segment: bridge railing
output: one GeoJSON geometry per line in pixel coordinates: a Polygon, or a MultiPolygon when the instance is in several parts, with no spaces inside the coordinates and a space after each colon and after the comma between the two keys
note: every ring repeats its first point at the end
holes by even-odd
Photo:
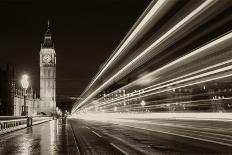
{"type": "Polygon", "coordinates": [[[41,123],[52,120],[53,119],[55,118],[48,116],[35,116],[33,117],[32,118],[32,125],[33,125],[41,123]]]}
{"type": "Polygon", "coordinates": [[[11,117],[1,116],[0,119],[0,135],[5,133],[17,130],[23,128],[29,127],[33,125],[41,123],[52,120],[54,118],[47,116],[41,116],[25,117],[11,117]]]}

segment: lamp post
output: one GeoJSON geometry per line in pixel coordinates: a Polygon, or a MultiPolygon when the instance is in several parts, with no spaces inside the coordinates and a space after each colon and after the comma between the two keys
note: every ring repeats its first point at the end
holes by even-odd
{"type": "Polygon", "coordinates": [[[28,114],[27,112],[26,103],[26,94],[27,96],[26,91],[29,85],[28,79],[28,75],[25,74],[22,76],[21,83],[23,90],[24,101],[24,105],[22,107],[22,116],[24,116],[28,114]]]}

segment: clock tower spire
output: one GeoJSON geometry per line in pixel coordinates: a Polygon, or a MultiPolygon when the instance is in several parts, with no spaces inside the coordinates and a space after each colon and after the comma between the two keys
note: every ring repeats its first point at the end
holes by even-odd
{"type": "Polygon", "coordinates": [[[54,49],[54,42],[53,44],[52,34],[50,28],[50,22],[48,19],[47,29],[44,35],[44,40],[42,44],[42,47],[53,47],[54,49]]]}
{"type": "Polygon", "coordinates": [[[41,101],[40,108],[41,106],[40,111],[46,113],[47,115],[51,115],[55,113],[56,103],[56,55],[55,51],[54,46],[52,35],[50,28],[50,23],[48,19],[47,29],[44,35],[44,39],[41,45],[40,54],[40,99],[41,101]]]}

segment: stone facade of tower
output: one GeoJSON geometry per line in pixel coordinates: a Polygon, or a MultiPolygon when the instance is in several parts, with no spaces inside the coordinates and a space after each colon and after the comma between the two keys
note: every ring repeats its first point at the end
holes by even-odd
{"type": "Polygon", "coordinates": [[[48,115],[51,115],[55,113],[56,105],[56,54],[54,49],[54,45],[53,41],[52,36],[49,25],[49,20],[47,30],[44,36],[44,40],[42,44],[41,43],[40,56],[40,101],[41,99],[40,108],[40,112],[43,112],[48,115]]]}

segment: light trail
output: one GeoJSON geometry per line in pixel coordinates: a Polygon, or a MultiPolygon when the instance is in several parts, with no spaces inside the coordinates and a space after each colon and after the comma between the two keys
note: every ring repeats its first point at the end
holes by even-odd
{"type": "MultiPolygon", "coordinates": [[[[132,119],[130,118],[137,119],[162,119],[171,118],[180,119],[199,120],[222,120],[231,122],[232,120],[232,113],[164,113],[160,112],[162,113],[98,113],[100,114],[92,113],[85,114],[83,113],[78,115],[77,117],[81,119],[91,120],[102,121],[108,121],[113,120],[117,121],[118,120],[122,121],[125,119],[132,119]]],[[[138,120],[136,121],[135,119],[136,123],[138,120]]],[[[76,117],[75,115],[74,118],[76,117]]]]}
{"type": "MultiPolygon", "coordinates": [[[[72,113],[74,112],[80,107],[88,101],[95,96],[108,85],[122,74],[130,67],[137,63],[141,59],[152,51],[152,49],[153,49],[158,46],[163,42],[168,39],[176,33],[180,31],[184,26],[188,24],[193,20],[199,16],[203,13],[210,7],[218,1],[215,0],[207,0],[190,13],[168,31],[166,33],[153,43],[146,49],[135,58],[131,61],[125,66],[115,74],[108,80],[94,91],[80,103],[74,108],[73,107],[72,113]]],[[[195,24],[191,25],[192,26],[195,24]]]]}
{"type": "Polygon", "coordinates": [[[139,95],[143,96],[143,98],[146,97],[162,93],[172,91],[173,89],[177,89],[187,87],[198,84],[212,81],[228,77],[231,77],[232,75],[231,70],[229,74],[217,76],[216,77],[214,76],[211,78],[206,76],[212,75],[216,75],[214,74],[222,72],[232,69],[232,66],[226,66],[228,67],[221,68],[217,70],[212,70],[214,71],[209,72],[199,75],[185,79],[180,82],[179,81],[175,82],[151,89],[144,91],[140,94],[135,94],[131,93],[133,94],[130,96],[116,98],[107,102],[103,102],[102,104],[97,105],[86,108],[86,110],[89,110],[101,107],[101,108],[105,108],[109,106],[116,105],[123,101],[120,99],[126,100],[128,101],[137,99],[139,95]],[[195,81],[180,85],[182,83],[188,81],[194,80],[203,77],[207,77],[207,79],[199,80],[195,82],[195,81]],[[175,84],[179,84],[179,87],[178,85],[173,87],[173,85],[177,85],[175,84]],[[159,90],[162,89],[164,90],[159,90]],[[158,90],[160,91],[155,91],[158,90]]]}
{"type": "MultiPolygon", "coordinates": [[[[165,89],[164,90],[160,90],[160,91],[153,92],[154,90],[161,89],[159,88],[151,90],[144,91],[144,93],[140,95],[143,95],[143,98],[146,97],[150,96],[155,95],[166,92],[171,91],[174,89],[177,89],[186,87],[198,84],[212,81],[228,77],[231,77],[232,75],[232,73],[229,74],[217,77],[211,78],[205,80],[201,80],[199,81],[186,84],[178,86],[177,86],[170,88],[166,88],[169,86],[163,86],[161,87],[165,89]]],[[[114,101],[106,103],[103,105],[109,106],[111,106],[116,104],[119,102],[115,102],[114,101]]],[[[133,97],[135,96],[131,96],[130,99],[130,100],[134,100],[136,97],[137,96],[133,97]]],[[[94,108],[96,107],[91,107],[89,110],[93,108],[94,108]]],[[[230,66],[229,67],[231,70],[232,68],[231,66],[230,66]]],[[[171,83],[170,86],[172,86],[171,83]]],[[[98,105],[101,106],[102,106],[102,105],[98,105]]]]}
{"type": "MultiPolygon", "coordinates": [[[[207,76],[222,72],[227,71],[232,69],[231,65],[228,63],[231,63],[231,60],[227,60],[229,61],[222,62],[205,68],[195,72],[173,79],[164,82],[159,84],[153,85],[149,87],[136,91],[136,94],[132,93],[132,96],[136,96],[145,94],[145,93],[149,92],[168,87],[172,87],[173,85],[180,84],[184,82],[193,80],[198,78],[207,77],[207,76]],[[203,73],[201,72],[206,71],[210,69],[224,65],[227,64],[230,66],[220,68],[215,70],[206,72],[207,73],[203,73]],[[187,78],[181,80],[181,78],[186,77],[188,76],[192,76],[191,77],[187,78]],[[193,76],[193,75],[197,73],[201,73],[202,74],[198,75],[193,76]],[[169,83],[168,84],[164,84],[167,83],[169,83]],[[167,82],[172,82],[170,83],[167,82]]],[[[183,61],[187,62],[191,61],[189,59],[193,60],[194,59],[199,59],[199,55],[202,56],[202,52],[205,55],[210,53],[206,53],[206,50],[212,52],[212,49],[218,49],[218,46],[223,46],[220,44],[225,44],[231,40],[232,36],[232,32],[224,36],[190,53],[170,63],[151,73],[153,75],[163,70],[168,69],[168,67],[172,67],[178,64],[182,63],[183,66],[183,61]]],[[[104,103],[106,104],[110,104],[121,100],[122,99],[126,99],[130,97],[124,96],[123,97],[115,98],[112,100],[104,103]]],[[[173,89],[176,89],[174,87],[170,89],[173,89]]],[[[171,91],[169,89],[165,91],[171,91]]],[[[164,92],[164,91],[159,92],[161,93],[164,92]]],[[[201,83],[205,83],[203,82],[198,82],[201,83]]],[[[191,85],[187,85],[185,86],[189,86],[191,85]]],[[[102,106],[102,103],[101,105],[98,106],[102,106]]],[[[220,79],[220,78],[221,77],[217,78],[220,79]]]]}
{"type": "Polygon", "coordinates": [[[150,26],[149,23],[150,23],[152,18],[153,18],[153,22],[158,20],[160,18],[162,17],[161,12],[163,15],[163,12],[167,11],[170,6],[172,6],[175,1],[175,0],[170,1],[168,0],[158,0],[156,3],[146,15],[136,27],[123,43],[117,51],[111,58],[111,59],[107,61],[107,63],[96,76],[86,89],[84,91],[82,94],[84,94],[96,81],[108,68],[119,56],[120,54],[124,52],[125,48],[134,40],[141,34],[144,29],[148,26],[150,26]],[[155,16],[157,19],[154,19],[154,14],[155,16]]]}

